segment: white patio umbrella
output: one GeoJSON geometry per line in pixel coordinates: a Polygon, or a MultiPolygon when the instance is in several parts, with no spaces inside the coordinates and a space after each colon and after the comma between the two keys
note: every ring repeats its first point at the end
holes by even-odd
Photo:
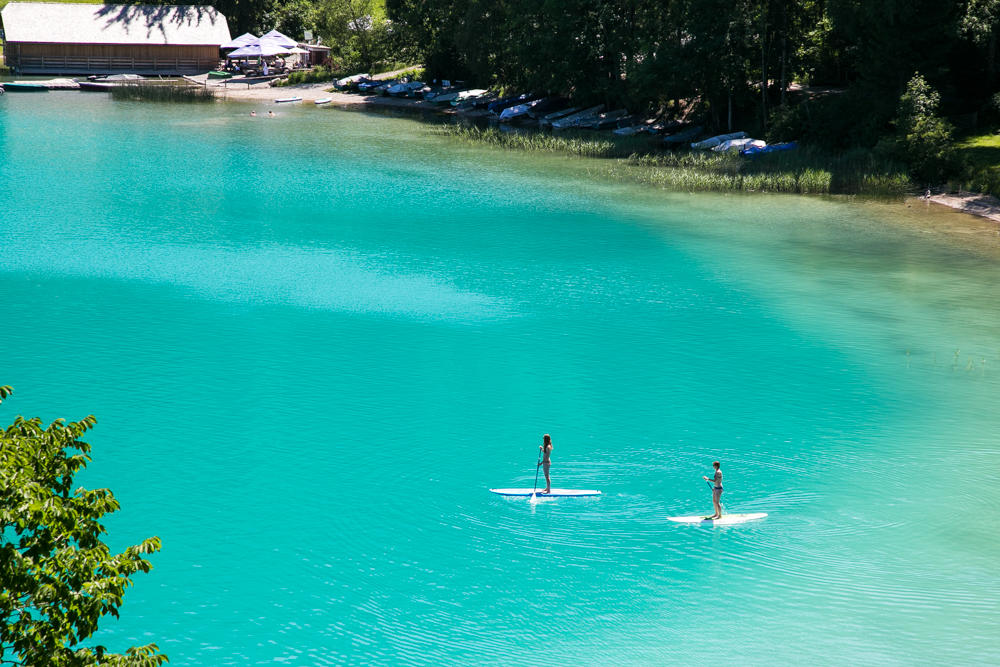
{"type": "Polygon", "coordinates": [[[289,48],[282,46],[270,41],[265,41],[262,39],[257,43],[244,46],[228,54],[227,58],[232,59],[255,58],[262,57],[266,58],[289,53],[289,48]]]}
{"type": "Polygon", "coordinates": [[[250,33],[246,33],[224,44],[219,48],[226,49],[234,49],[239,48],[248,44],[255,43],[259,38],[250,33]]]}
{"type": "Polygon", "coordinates": [[[290,48],[297,46],[297,42],[276,30],[272,30],[261,37],[260,40],[269,40],[290,48]]]}

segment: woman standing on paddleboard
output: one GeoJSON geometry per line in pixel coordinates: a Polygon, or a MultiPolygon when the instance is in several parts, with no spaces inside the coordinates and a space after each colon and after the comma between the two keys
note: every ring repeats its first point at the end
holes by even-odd
{"type": "Polygon", "coordinates": [[[551,462],[550,457],[553,446],[552,444],[550,435],[546,434],[543,437],[543,445],[539,447],[542,451],[542,459],[538,465],[543,467],[546,483],[546,488],[540,493],[547,494],[551,492],[551,484],[549,472],[551,462]]]}
{"type": "Polygon", "coordinates": [[[713,492],[712,496],[714,509],[715,514],[710,519],[722,519],[721,497],[723,490],[723,474],[721,473],[719,460],[712,463],[715,470],[714,475],[712,479],[704,475],[702,479],[713,483],[713,492]]]}

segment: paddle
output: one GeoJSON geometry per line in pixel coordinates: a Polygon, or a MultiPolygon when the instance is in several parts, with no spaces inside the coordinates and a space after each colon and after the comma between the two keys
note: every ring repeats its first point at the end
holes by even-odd
{"type": "Polygon", "coordinates": [[[528,502],[537,502],[536,498],[537,482],[538,475],[540,464],[542,452],[540,447],[538,458],[536,465],[536,473],[534,485],[532,494],[528,502]]]}

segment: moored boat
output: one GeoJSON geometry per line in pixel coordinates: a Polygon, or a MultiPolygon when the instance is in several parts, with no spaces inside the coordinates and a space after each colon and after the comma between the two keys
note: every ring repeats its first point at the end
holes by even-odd
{"type": "Polygon", "coordinates": [[[473,101],[486,95],[490,92],[486,89],[472,89],[459,92],[458,96],[451,103],[452,106],[458,106],[467,102],[473,101]]]}
{"type": "Polygon", "coordinates": [[[340,79],[334,82],[334,87],[339,90],[342,90],[354,87],[361,82],[369,79],[369,74],[358,74],[343,78],[340,79]]]}
{"type": "Polygon", "coordinates": [[[79,88],[81,91],[94,92],[110,92],[115,84],[111,83],[92,81],[79,81],[79,88]]]}
{"type": "Polygon", "coordinates": [[[332,102],[332,98],[326,97],[328,98],[323,98],[315,100],[314,103],[316,105],[320,105],[327,104],[332,102]]]}
{"type": "Polygon", "coordinates": [[[233,78],[233,74],[229,72],[213,70],[208,73],[208,78],[225,79],[233,78]]]}
{"type": "Polygon", "coordinates": [[[567,129],[575,126],[580,122],[598,114],[605,106],[601,104],[567,116],[556,120],[552,122],[553,129],[558,130],[567,129]]]}
{"type": "Polygon", "coordinates": [[[429,100],[431,103],[439,105],[442,104],[450,104],[452,101],[457,100],[459,95],[466,91],[457,90],[453,92],[446,92],[438,95],[429,100]]]}
{"type": "Polygon", "coordinates": [[[387,88],[386,91],[392,97],[406,96],[412,91],[418,90],[424,88],[424,82],[413,81],[409,82],[398,83],[387,88]]]}
{"type": "Polygon", "coordinates": [[[662,140],[666,144],[683,144],[701,135],[704,127],[700,126],[689,127],[669,136],[667,136],[662,140]]]}
{"type": "Polygon", "coordinates": [[[627,115],[627,109],[620,109],[602,114],[596,114],[590,117],[584,118],[577,123],[576,127],[580,129],[593,129],[597,130],[616,125],[619,119],[627,115]]]}
{"type": "Polygon", "coordinates": [[[6,92],[48,92],[49,89],[45,86],[37,83],[17,82],[6,82],[3,85],[6,92]]]}
{"type": "Polygon", "coordinates": [[[580,111],[580,107],[571,107],[564,109],[547,114],[539,119],[539,123],[542,128],[550,125],[556,120],[563,118],[580,111]]]}
{"type": "Polygon", "coordinates": [[[504,100],[499,100],[490,104],[487,108],[489,112],[499,115],[508,108],[520,105],[540,99],[542,95],[528,93],[512,98],[508,98],[504,100]]]}
{"type": "Polygon", "coordinates": [[[499,118],[500,122],[508,122],[522,116],[525,116],[532,107],[543,101],[544,100],[536,100],[512,106],[505,109],[501,112],[499,118]]]}
{"type": "Polygon", "coordinates": [[[296,96],[292,97],[274,99],[275,103],[288,103],[302,101],[303,98],[300,96],[296,96]]]}
{"type": "Polygon", "coordinates": [[[748,137],[745,132],[740,131],[732,133],[717,135],[696,143],[691,143],[691,148],[695,150],[701,150],[714,148],[719,145],[729,140],[742,139],[748,137]]]}
{"type": "Polygon", "coordinates": [[[568,106],[569,102],[566,98],[557,97],[544,99],[528,110],[527,115],[534,120],[553,112],[564,109],[568,106]]]}

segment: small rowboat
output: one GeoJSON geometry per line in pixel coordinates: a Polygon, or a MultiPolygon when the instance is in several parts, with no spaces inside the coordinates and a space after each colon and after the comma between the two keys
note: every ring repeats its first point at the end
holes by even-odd
{"type": "Polygon", "coordinates": [[[328,103],[332,102],[332,98],[320,98],[322,99],[318,99],[313,102],[317,105],[329,104],[328,103]]]}
{"type": "Polygon", "coordinates": [[[208,74],[208,78],[227,79],[232,78],[233,74],[229,72],[221,71],[210,71],[208,74]]]}
{"type": "Polygon", "coordinates": [[[296,97],[280,98],[275,100],[275,103],[286,103],[302,101],[303,98],[300,96],[294,96],[296,97]]]}
{"type": "Polygon", "coordinates": [[[48,87],[36,83],[14,82],[8,82],[3,84],[6,92],[48,92],[48,87]]]}
{"type": "Polygon", "coordinates": [[[79,86],[81,91],[100,92],[110,92],[115,85],[111,83],[88,81],[80,81],[79,86]]]}

